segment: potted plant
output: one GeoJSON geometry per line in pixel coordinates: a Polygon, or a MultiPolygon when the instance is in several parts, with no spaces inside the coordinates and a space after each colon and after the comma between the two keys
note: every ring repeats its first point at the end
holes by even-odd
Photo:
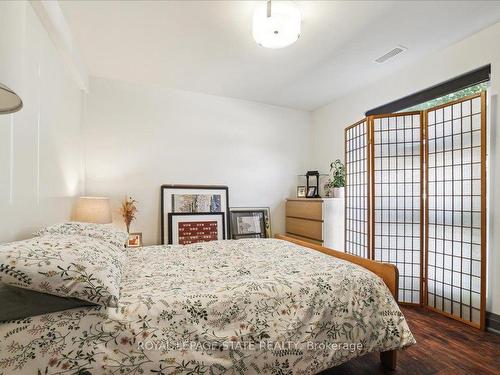
{"type": "Polygon", "coordinates": [[[325,191],[327,196],[332,196],[336,198],[340,198],[344,197],[345,179],[345,165],[340,161],[342,160],[338,159],[330,164],[330,169],[331,177],[329,181],[325,185],[325,191]]]}

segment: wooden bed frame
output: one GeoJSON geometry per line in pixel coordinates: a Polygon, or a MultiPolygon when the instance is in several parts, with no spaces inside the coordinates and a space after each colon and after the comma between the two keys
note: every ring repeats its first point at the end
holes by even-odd
{"type": "MultiPolygon", "coordinates": [[[[306,242],[293,238],[278,234],[275,237],[275,238],[294,243],[298,245],[312,249],[334,257],[348,261],[364,267],[382,278],[396,300],[398,300],[398,282],[399,276],[397,267],[394,265],[380,262],[341,252],[318,245],[306,242]]],[[[393,350],[380,353],[380,359],[384,367],[393,371],[396,367],[397,359],[397,350],[393,350]]]]}

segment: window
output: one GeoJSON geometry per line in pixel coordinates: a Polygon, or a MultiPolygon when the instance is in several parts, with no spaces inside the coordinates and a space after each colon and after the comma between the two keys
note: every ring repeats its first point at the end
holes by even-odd
{"type": "MultiPolygon", "coordinates": [[[[370,110],[365,113],[365,116],[377,115],[395,113],[405,110],[416,108],[420,110],[433,107],[437,105],[436,101],[442,100],[441,104],[446,103],[452,100],[471,95],[481,91],[481,84],[485,84],[490,80],[491,70],[491,65],[484,66],[428,88],[370,110]],[[420,106],[428,105],[424,108],[420,106]],[[456,96],[461,94],[463,96],[456,96]]],[[[482,91],[487,87],[484,85],[482,91]]]]}
{"type": "Polygon", "coordinates": [[[449,94],[433,99],[423,103],[412,106],[401,111],[402,112],[420,111],[444,104],[466,97],[476,94],[480,93],[481,91],[485,91],[488,87],[488,82],[484,82],[449,94]]]}

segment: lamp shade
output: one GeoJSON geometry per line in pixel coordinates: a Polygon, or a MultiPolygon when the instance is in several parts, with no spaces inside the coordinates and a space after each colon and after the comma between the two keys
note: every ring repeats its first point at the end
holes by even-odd
{"type": "Polygon", "coordinates": [[[292,44],[299,38],[301,31],[301,14],[298,7],[292,1],[269,1],[266,3],[262,2],[255,8],[253,19],[253,36],[256,42],[260,45],[267,48],[282,48],[292,44]]]}
{"type": "Polygon", "coordinates": [[[83,222],[87,222],[101,224],[106,224],[112,222],[112,218],[109,198],[101,197],[80,197],[76,205],[73,217],[74,221],[83,222]]]}

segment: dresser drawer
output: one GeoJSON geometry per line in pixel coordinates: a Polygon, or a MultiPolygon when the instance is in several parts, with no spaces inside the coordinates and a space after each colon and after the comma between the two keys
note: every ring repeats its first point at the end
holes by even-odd
{"type": "Polygon", "coordinates": [[[286,217],[286,232],[289,233],[321,241],[323,240],[322,235],[322,227],[323,223],[320,221],[315,221],[290,217],[286,217]]]}
{"type": "Polygon", "coordinates": [[[287,236],[293,238],[306,242],[311,243],[322,246],[323,245],[323,241],[316,240],[289,233],[286,233],[287,236]]]}
{"type": "Polygon", "coordinates": [[[298,201],[290,200],[286,202],[286,216],[289,217],[301,218],[315,220],[322,220],[322,201],[298,201]]]}

